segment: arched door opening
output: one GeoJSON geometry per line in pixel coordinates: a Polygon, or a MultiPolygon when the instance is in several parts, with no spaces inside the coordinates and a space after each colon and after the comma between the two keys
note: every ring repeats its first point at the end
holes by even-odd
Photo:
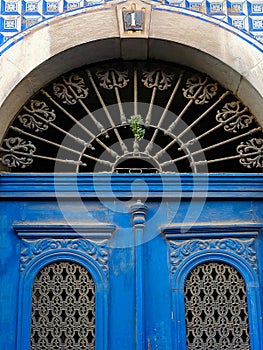
{"type": "MultiPolygon", "coordinates": [[[[0,159],[7,172],[3,177],[6,181],[26,183],[31,176],[29,195],[16,187],[21,207],[19,220],[15,217],[16,207],[10,214],[12,222],[22,221],[19,248],[21,265],[48,254],[54,263],[43,268],[37,276],[33,288],[31,334],[28,323],[17,339],[17,350],[28,349],[31,335],[31,348],[38,348],[42,334],[47,331],[46,325],[39,324],[39,315],[43,310],[48,312],[44,317],[49,324],[47,340],[44,335],[42,342],[67,349],[65,342],[79,348],[81,341],[84,349],[108,350],[109,348],[130,350],[177,349],[189,339],[187,350],[200,341],[202,350],[206,349],[207,333],[195,338],[190,331],[177,335],[174,327],[186,319],[172,298],[177,291],[172,285],[175,261],[194,258],[198,250],[210,248],[216,256],[219,246],[222,256],[232,255],[256,271],[254,258],[257,254],[254,244],[256,240],[255,218],[262,215],[257,207],[252,210],[251,201],[258,187],[254,188],[252,173],[262,173],[263,132],[259,120],[241,100],[209,76],[184,66],[157,60],[139,61],[111,60],[81,67],[56,78],[33,95],[18,112],[6,130],[0,149],[0,159]],[[70,246],[70,257],[80,254],[101,266],[106,281],[100,317],[96,319],[96,326],[107,324],[103,332],[95,332],[94,303],[94,287],[91,276],[84,268],[75,266],[77,272],[68,284],[65,272],[72,264],[56,261],[57,247],[63,252],[70,246]],[[89,280],[90,288],[86,323],[83,329],[78,328],[81,316],[78,311],[74,315],[77,325],[56,333],[56,328],[71,320],[71,307],[78,309],[79,290],[73,295],[69,292],[70,303],[66,306],[67,286],[81,284],[78,277],[83,273],[89,280]],[[43,275],[50,286],[54,284],[53,277],[62,265],[62,278],[55,287],[62,290],[59,323],[47,306],[53,303],[53,290],[49,289],[48,296],[38,290],[43,275]],[[190,243],[172,256],[168,239],[181,240],[191,227],[188,237],[190,243]],[[160,234],[161,227],[177,225],[180,232],[166,237],[160,234]],[[116,226],[116,233],[110,236],[100,223],[116,226]],[[249,177],[250,181],[244,192],[242,188],[249,177]],[[233,179],[237,173],[241,173],[236,184],[233,179]],[[232,176],[233,192],[228,182],[232,176]]],[[[253,319],[253,310],[243,311],[244,298],[240,301],[242,316],[237,320],[246,323],[242,346],[250,350],[260,350],[257,332],[261,321],[253,319]],[[249,333],[248,324],[253,326],[249,333]]],[[[259,297],[255,292],[250,303],[260,307],[259,297]]],[[[186,292],[186,303],[192,303],[191,285],[186,292]]],[[[192,272],[199,276],[201,285],[205,267],[192,272]]],[[[235,269],[227,265],[227,276],[235,276],[235,269]]],[[[187,314],[190,326],[195,311],[187,314]]],[[[221,263],[215,266],[216,273],[225,264],[221,263]]],[[[28,283],[22,267],[19,274],[24,274],[23,283],[28,283]]],[[[228,338],[230,344],[234,337],[234,330],[228,338]]],[[[217,334],[216,342],[225,345],[217,334]]],[[[245,283],[239,275],[243,292],[245,283]]],[[[211,281],[220,287],[221,281],[211,281]]],[[[260,182],[258,174],[253,175],[260,182]]]]}

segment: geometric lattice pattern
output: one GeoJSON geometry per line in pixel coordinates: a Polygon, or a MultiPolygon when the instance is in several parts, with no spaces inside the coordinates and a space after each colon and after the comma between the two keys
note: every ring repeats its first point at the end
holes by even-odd
{"type": "Polygon", "coordinates": [[[94,282],[89,272],[83,267],[71,262],[57,262],[43,268],[36,277],[34,282],[32,300],[31,346],[30,350],[95,350],[95,291],[94,282]]]}
{"type": "MultiPolygon", "coordinates": [[[[49,19],[71,11],[105,4],[109,1],[97,0],[8,0],[1,0],[0,13],[0,45],[4,43],[13,36],[37,24],[45,21],[49,19]]],[[[167,5],[179,7],[200,12],[212,17],[216,18],[229,24],[236,28],[248,33],[259,41],[263,42],[263,0],[251,0],[247,1],[237,0],[167,0],[163,1],[156,1],[167,5]]]]}
{"type": "Polygon", "coordinates": [[[213,262],[200,265],[193,269],[187,279],[185,285],[185,303],[187,338],[187,349],[190,350],[250,350],[248,319],[247,303],[245,282],[237,270],[230,266],[222,263],[213,262]]]}

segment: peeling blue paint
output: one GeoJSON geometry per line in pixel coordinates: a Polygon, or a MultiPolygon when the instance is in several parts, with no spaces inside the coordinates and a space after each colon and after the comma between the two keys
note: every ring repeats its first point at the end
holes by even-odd
{"type": "Polygon", "coordinates": [[[103,196],[99,199],[94,191],[92,175],[78,174],[80,195],[78,202],[74,193],[74,176],[59,174],[58,198],[63,199],[64,208],[56,197],[53,175],[35,175],[3,174],[0,178],[0,252],[0,350],[29,350],[31,299],[32,283],[36,274],[43,266],[58,259],[75,261],[89,269],[96,283],[98,292],[97,317],[97,350],[132,350],[142,348],[169,350],[185,348],[185,323],[183,293],[183,283],[189,271],[198,264],[207,261],[222,261],[238,269],[246,281],[248,293],[248,307],[251,332],[251,350],[262,350],[261,337],[262,332],[263,274],[262,236],[263,218],[263,178],[259,175],[201,175],[174,175],[152,176],[141,175],[149,186],[148,197],[142,199],[147,205],[143,230],[140,216],[134,222],[130,212],[142,193],[138,186],[137,196],[127,201],[120,201],[126,198],[128,189],[138,176],[130,175],[112,175],[112,187],[117,191],[118,200],[105,184],[105,175],[96,175],[103,196]],[[194,244],[188,255],[180,256],[175,262],[174,251],[170,252],[170,242],[175,242],[180,255],[188,241],[194,244]],[[138,251],[135,236],[138,232],[143,243],[138,251]],[[142,302],[135,301],[139,287],[142,302]],[[194,184],[197,190],[197,197],[192,201],[194,184]],[[135,321],[139,314],[144,322],[135,321]],[[141,269],[136,268],[140,257],[141,269]],[[25,258],[31,252],[30,258],[26,263],[25,258]],[[83,203],[83,211],[77,209],[83,203]]]}

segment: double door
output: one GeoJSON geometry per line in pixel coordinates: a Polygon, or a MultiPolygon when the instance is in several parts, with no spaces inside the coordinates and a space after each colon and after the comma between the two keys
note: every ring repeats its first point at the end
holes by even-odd
{"type": "MultiPolygon", "coordinates": [[[[53,225],[49,232],[56,235],[52,238],[46,233],[47,227],[21,225],[16,227],[22,241],[21,255],[22,269],[19,299],[18,349],[43,350],[150,350],[156,349],[169,350],[221,349],[256,350],[261,349],[259,311],[259,292],[249,265],[256,266],[247,252],[253,253],[255,239],[229,237],[227,230],[212,224],[184,229],[177,224],[156,225],[163,221],[165,205],[162,209],[158,202],[154,203],[148,208],[139,201],[132,206],[130,220],[127,215],[117,217],[116,222],[120,225],[92,225],[69,227],[53,225]]],[[[242,228],[234,227],[240,236],[242,228]]]]}

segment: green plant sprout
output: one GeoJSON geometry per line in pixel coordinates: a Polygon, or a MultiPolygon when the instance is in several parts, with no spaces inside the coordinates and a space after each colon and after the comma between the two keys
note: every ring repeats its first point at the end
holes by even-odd
{"type": "Polygon", "coordinates": [[[139,140],[143,138],[145,134],[145,129],[143,121],[141,115],[137,114],[139,115],[132,115],[128,121],[130,125],[132,131],[136,140],[139,140]]]}

